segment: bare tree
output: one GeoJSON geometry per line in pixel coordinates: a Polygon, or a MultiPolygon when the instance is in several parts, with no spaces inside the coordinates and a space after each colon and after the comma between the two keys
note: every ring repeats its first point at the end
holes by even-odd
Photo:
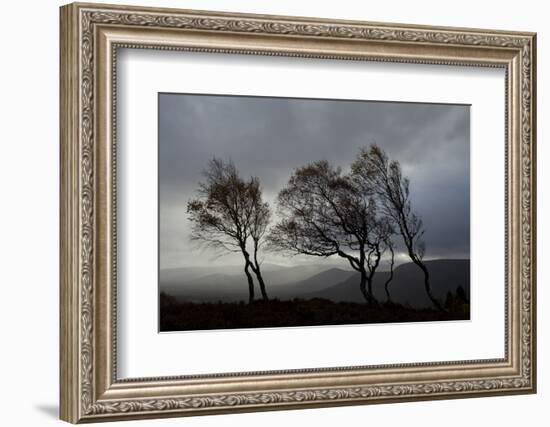
{"type": "Polygon", "coordinates": [[[244,259],[244,271],[247,278],[249,291],[249,303],[254,300],[254,283],[251,271],[257,276],[263,299],[268,299],[258,259],[258,252],[262,243],[270,218],[270,212],[269,205],[262,200],[262,192],[258,178],[253,177],[246,181],[240,177],[233,162],[225,162],[219,159],[213,158],[203,172],[204,182],[199,183],[198,197],[188,202],[187,208],[188,218],[193,224],[191,238],[215,248],[230,252],[241,252],[244,259]],[[251,257],[248,247],[249,237],[253,242],[253,257],[251,257]]]}
{"type": "Polygon", "coordinates": [[[379,221],[375,198],[365,192],[358,192],[349,177],[343,176],[341,170],[333,167],[326,161],[318,161],[295,170],[284,189],[278,194],[278,202],[280,222],[274,226],[269,238],[272,247],[295,253],[321,257],[337,255],[347,260],[352,268],[360,273],[359,288],[366,301],[370,304],[376,303],[372,288],[374,275],[379,266],[381,257],[385,250],[384,242],[390,229],[379,221]]]}
{"type": "Polygon", "coordinates": [[[412,209],[409,186],[409,179],[402,174],[401,166],[398,161],[390,161],[386,153],[374,143],[370,147],[362,149],[352,165],[352,177],[358,187],[363,187],[375,193],[385,216],[391,219],[401,236],[409,257],[423,272],[425,290],[430,300],[438,309],[443,310],[443,306],[433,294],[431,289],[429,272],[423,260],[425,252],[425,244],[423,240],[424,229],[422,221],[412,209]]]}

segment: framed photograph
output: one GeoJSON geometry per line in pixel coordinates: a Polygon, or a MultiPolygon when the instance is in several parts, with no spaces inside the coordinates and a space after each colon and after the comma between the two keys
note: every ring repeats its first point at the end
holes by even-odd
{"type": "Polygon", "coordinates": [[[89,4],[73,4],[61,7],[61,215],[60,352],[61,418],[72,423],[297,408],[528,393],[536,392],[536,333],[535,33],[436,27],[89,4]]]}

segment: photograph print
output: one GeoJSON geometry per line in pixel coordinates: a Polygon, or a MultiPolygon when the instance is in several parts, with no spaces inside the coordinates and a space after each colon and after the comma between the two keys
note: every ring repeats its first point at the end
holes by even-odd
{"type": "Polygon", "coordinates": [[[158,94],[159,124],[159,332],[181,331],[470,320],[470,105],[449,104],[172,93],[158,94]]]}

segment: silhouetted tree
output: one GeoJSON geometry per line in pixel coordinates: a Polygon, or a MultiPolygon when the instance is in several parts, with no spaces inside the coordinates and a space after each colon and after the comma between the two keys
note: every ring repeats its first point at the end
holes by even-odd
{"type": "Polygon", "coordinates": [[[371,304],[376,302],[372,288],[374,275],[379,265],[391,227],[387,221],[381,221],[378,217],[378,211],[374,197],[366,191],[359,192],[347,175],[343,176],[341,170],[332,166],[326,161],[318,161],[295,170],[284,189],[278,193],[278,204],[280,220],[272,229],[269,239],[272,247],[300,254],[323,257],[337,255],[347,260],[352,268],[360,273],[359,288],[366,301],[371,304]]]}
{"type": "Polygon", "coordinates": [[[433,294],[431,289],[429,272],[423,260],[425,252],[425,244],[423,240],[424,229],[422,221],[412,209],[409,188],[410,184],[409,179],[402,174],[401,166],[398,161],[390,161],[386,153],[374,144],[367,148],[363,148],[352,165],[352,172],[353,180],[359,188],[365,187],[369,191],[375,192],[383,213],[386,217],[390,218],[401,236],[411,261],[421,269],[424,275],[424,285],[426,293],[433,304],[440,310],[444,310],[440,302],[433,294]]]}
{"type": "Polygon", "coordinates": [[[261,246],[270,218],[270,212],[269,205],[262,200],[262,192],[258,178],[253,177],[246,181],[240,177],[233,162],[225,162],[214,157],[203,172],[204,180],[199,185],[197,198],[189,201],[187,207],[189,219],[193,224],[191,238],[216,248],[231,252],[241,252],[244,259],[244,271],[247,278],[249,290],[249,303],[254,300],[254,283],[251,271],[257,276],[263,299],[267,300],[268,298],[258,259],[258,252],[261,246]],[[253,256],[251,257],[248,247],[249,237],[253,242],[253,256]]]}
{"type": "Polygon", "coordinates": [[[469,303],[469,301],[466,295],[466,293],[462,285],[459,285],[456,290],[456,296],[459,302],[463,304],[465,303],[469,303]]]}

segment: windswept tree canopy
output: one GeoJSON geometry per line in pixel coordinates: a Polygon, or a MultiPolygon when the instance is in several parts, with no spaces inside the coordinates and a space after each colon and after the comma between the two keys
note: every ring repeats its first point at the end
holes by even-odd
{"type": "Polygon", "coordinates": [[[385,249],[384,244],[393,232],[390,222],[380,218],[374,192],[358,191],[352,179],[326,161],[318,161],[295,170],[287,185],[278,195],[278,202],[280,221],[273,229],[269,238],[273,247],[293,253],[324,257],[336,255],[346,259],[354,270],[361,272],[361,289],[369,303],[373,300],[372,290],[365,292],[365,284],[372,285],[372,277],[379,264],[381,256],[385,249]]]}
{"type": "Polygon", "coordinates": [[[269,205],[262,200],[262,194],[258,178],[253,177],[246,181],[240,177],[233,162],[225,162],[214,157],[203,173],[205,180],[199,184],[198,197],[188,202],[187,209],[190,220],[193,224],[192,239],[204,242],[212,246],[231,251],[240,251],[242,246],[246,246],[247,239],[253,235],[259,238],[263,236],[270,219],[269,205]]]}
{"type": "Polygon", "coordinates": [[[360,191],[374,192],[379,202],[383,214],[395,224],[403,237],[406,248],[412,248],[413,253],[421,260],[425,254],[425,244],[423,240],[424,229],[422,221],[418,215],[413,211],[410,196],[410,180],[403,175],[400,163],[396,161],[390,161],[387,154],[378,146],[374,144],[366,148],[362,148],[352,166],[351,176],[355,184],[360,191]]]}
{"type": "Polygon", "coordinates": [[[271,211],[268,203],[263,201],[262,197],[262,193],[258,177],[252,177],[248,184],[248,203],[251,205],[250,210],[251,212],[249,224],[249,233],[254,242],[259,245],[263,243],[263,239],[267,231],[267,229],[271,220],[271,211]]]}

